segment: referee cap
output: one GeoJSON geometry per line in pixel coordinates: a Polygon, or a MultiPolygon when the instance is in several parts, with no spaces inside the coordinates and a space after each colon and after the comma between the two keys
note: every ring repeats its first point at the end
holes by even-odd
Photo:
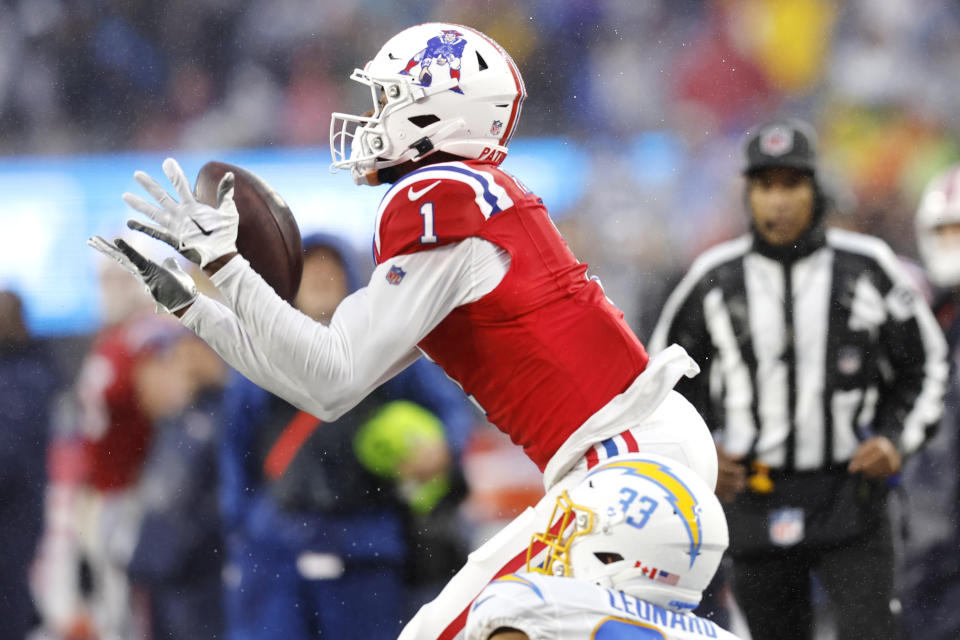
{"type": "Polygon", "coordinates": [[[795,118],[789,118],[765,123],[748,135],[744,146],[745,154],[745,165],[743,172],[748,175],[764,169],[782,167],[798,169],[815,174],[818,154],[816,132],[809,123],[795,118]]]}

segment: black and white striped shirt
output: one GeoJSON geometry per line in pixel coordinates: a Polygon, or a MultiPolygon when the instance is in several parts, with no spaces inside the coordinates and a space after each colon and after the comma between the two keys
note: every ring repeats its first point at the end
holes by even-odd
{"type": "Polygon", "coordinates": [[[702,366],[700,375],[677,386],[697,407],[728,453],[745,455],[773,468],[798,471],[820,469],[849,461],[861,440],[871,435],[885,435],[906,454],[919,448],[939,419],[948,371],[945,339],[928,305],[892,250],[878,238],[831,228],[820,246],[795,260],[777,259],[756,252],[751,234],[714,247],[700,256],[668,300],[648,346],[653,353],[676,341],[702,366]]]}

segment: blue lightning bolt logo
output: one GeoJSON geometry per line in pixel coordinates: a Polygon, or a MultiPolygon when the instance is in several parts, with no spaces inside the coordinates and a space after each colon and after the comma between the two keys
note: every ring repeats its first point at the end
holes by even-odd
{"type": "Polygon", "coordinates": [[[500,583],[507,582],[516,584],[520,584],[531,589],[541,600],[545,600],[543,595],[538,587],[529,580],[515,574],[509,574],[497,578],[494,582],[500,583]]]}

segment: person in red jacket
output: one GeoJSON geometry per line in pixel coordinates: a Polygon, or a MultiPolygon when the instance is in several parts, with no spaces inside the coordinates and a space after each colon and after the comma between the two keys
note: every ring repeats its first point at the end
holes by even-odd
{"type": "Polygon", "coordinates": [[[199,389],[221,374],[223,366],[219,358],[198,358],[196,348],[210,349],[170,317],[136,313],[104,327],[97,335],[82,364],[75,386],[77,421],[69,434],[58,434],[53,444],[46,540],[40,558],[42,593],[41,610],[47,626],[68,638],[99,637],[123,637],[143,622],[133,600],[125,571],[136,541],[143,504],[140,488],[141,473],[152,442],[155,422],[181,414],[199,389]]]}
{"type": "MultiPolygon", "coordinates": [[[[390,39],[370,63],[350,76],[370,88],[375,102],[369,115],[333,114],[331,141],[334,168],[349,169],[356,184],[391,183],[376,214],[374,246],[377,265],[367,286],[341,301],[328,327],[317,323],[289,307],[236,251],[237,213],[229,174],[218,192],[224,195],[216,208],[198,204],[178,163],[169,158],[162,167],[178,193],[175,199],[144,172],[134,176],[158,204],[125,193],[124,200],[157,224],[129,221],[130,226],[165,241],[200,264],[226,299],[226,306],[198,294],[191,279],[171,263],[157,265],[126,244],[95,238],[90,243],[140,275],[163,307],[175,314],[247,377],[322,420],[334,419],[356,405],[368,392],[424,355],[439,364],[485,412],[487,419],[509,435],[543,471],[547,495],[537,509],[550,510],[556,495],[600,460],[629,451],[659,452],[693,468],[713,487],[717,468],[715,447],[704,422],[690,404],[671,389],[679,378],[696,373],[698,367],[679,346],[651,359],[622,316],[568,248],[539,198],[501,167],[527,94],[520,73],[509,55],[486,35],[465,26],[433,23],[408,28],[390,39]],[[417,55],[436,37],[456,31],[457,46],[432,59],[428,83],[417,55]]],[[[423,607],[403,632],[402,638],[450,638],[462,629],[468,605],[490,578],[520,568],[537,516],[531,508],[481,548],[433,602],[423,607]]]]}

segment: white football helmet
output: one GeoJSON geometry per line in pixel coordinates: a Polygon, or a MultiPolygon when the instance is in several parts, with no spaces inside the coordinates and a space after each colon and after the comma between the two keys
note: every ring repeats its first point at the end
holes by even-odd
{"type": "Polygon", "coordinates": [[[629,454],[612,458],[594,469],[575,487],[559,496],[547,532],[535,535],[528,551],[528,571],[571,577],[621,591],[638,598],[675,611],[688,611],[697,608],[704,590],[714,575],[728,544],[728,530],[722,507],[710,488],[694,471],[666,457],[650,454],[629,454]],[[548,558],[539,566],[532,566],[545,544],[548,558]]]}
{"type": "Polygon", "coordinates": [[[499,164],[506,155],[509,142],[515,130],[526,93],[523,81],[512,59],[495,41],[473,29],[453,24],[429,23],[408,28],[391,38],[365,67],[354,71],[350,78],[370,87],[373,101],[372,115],[332,114],[330,139],[333,171],[349,168],[356,184],[378,184],[376,171],[408,161],[417,161],[439,150],[468,159],[485,159],[499,164]]]}
{"type": "Polygon", "coordinates": [[[941,287],[952,287],[960,285],[960,247],[954,239],[940,235],[939,228],[945,225],[960,223],[960,164],[956,164],[934,177],[926,186],[917,211],[915,220],[917,242],[920,257],[933,283],[941,287]]]}

